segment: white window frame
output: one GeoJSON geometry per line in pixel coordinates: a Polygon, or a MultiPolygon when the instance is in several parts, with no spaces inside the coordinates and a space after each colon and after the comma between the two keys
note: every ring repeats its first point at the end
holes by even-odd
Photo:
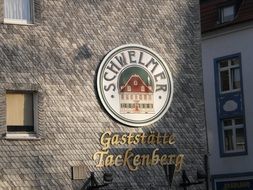
{"type": "Polygon", "coordinates": [[[221,59],[218,63],[219,77],[218,76],[219,80],[219,90],[221,94],[224,94],[234,92],[241,91],[241,87],[236,89],[233,89],[232,73],[231,70],[237,68],[239,68],[240,72],[240,83],[241,81],[241,70],[240,63],[241,65],[239,57],[235,57],[233,58],[222,60],[221,59]],[[227,71],[228,69],[229,77],[229,90],[223,91],[222,91],[221,74],[222,71],[227,71]],[[232,59],[236,59],[234,58],[239,59],[239,64],[235,65],[231,65],[232,59]],[[221,68],[220,65],[221,62],[226,60],[228,62],[228,66],[224,67],[221,68]]]}
{"type": "Polygon", "coordinates": [[[235,120],[239,118],[230,118],[228,119],[224,119],[223,118],[222,123],[221,127],[222,125],[223,141],[223,145],[224,153],[232,153],[245,152],[246,150],[246,138],[245,131],[244,132],[244,140],[245,138],[244,145],[245,146],[244,150],[239,149],[238,151],[236,148],[236,129],[243,129],[245,130],[244,124],[245,123],[239,124],[235,124],[235,120]],[[232,138],[234,150],[226,150],[225,141],[225,131],[228,130],[232,130],[232,138]],[[228,126],[224,126],[224,120],[232,120],[232,125],[228,126]]]}
{"type": "MultiPolygon", "coordinates": [[[[32,139],[36,140],[40,139],[39,135],[38,134],[38,92],[34,91],[7,91],[6,94],[11,93],[16,93],[14,92],[21,93],[31,93],[33,96],[33,130],[32,132],[22,131],[7,131],[6,129],[6,134],[5,139],[10,140],[34,140],[32,139]]],[[[6,125],[7,127],[7,122],[6,125]]]]}
{"type": "MultiPolygon", "coordinates": [[[[4,13],[3,17],[4,15],[3,23],[8,24],[26,25],[33,25],[34,23],[34,17],[35,13],[34,9],[35,11],[34,4],[34,0],[30,0],[30,20],[20,19],[16,19],[6,18],[4,13]]],[[[4,4],[6,2],[4,1],[9,1],[7,0],[3,0],[4,4]]],[[[5,7],[2,8],[5,9],[5,7]]]]}

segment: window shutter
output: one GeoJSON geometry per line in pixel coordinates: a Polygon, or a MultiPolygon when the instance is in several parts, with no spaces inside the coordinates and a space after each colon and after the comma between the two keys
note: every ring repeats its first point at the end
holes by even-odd
{"type": "Polygon", "coordinates": [[[6,121],[7,125],[22,126],[33,126],[33,95],[29,93],[9,93],[7,94],[6,95],[7,117],[6,121]]]}
{"type": "Polygon", "coordinates": [[[0,0],[0,23],[3,23],[4,21],[4,0],[0,0]]]}

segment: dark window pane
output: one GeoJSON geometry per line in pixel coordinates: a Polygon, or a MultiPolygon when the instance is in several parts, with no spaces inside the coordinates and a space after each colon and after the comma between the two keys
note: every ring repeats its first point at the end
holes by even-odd
{"type": "Polygon", "coordinates": [[[229,90],[229,74],[228,70],[224,71],[221,71],[220,74],[221,90],[221,91],[225,91],[229,90]]]}
{"type": "Polygon", "coordinates": [[[231,69],[232,77],[233,89],[240,89],[241,85],[240,84],[240,69],[238,68],[233,68],[235,69],[231,69]]]}
{"type": "Polygon", "coordinates": [[[245,139],[244,128],[238,128],[240,129],[236,129],[236,149],[239,150],[245,150],[245,139]]]}
{"type": "Polygon", "coordinates": [[[223,126],[231,126],[232,124],[232,120],[230,119],[226,119],[224,120],[223,121],[223,126]]]}
{"type": "Polygon", "coordinates": [[[225,142],[225,151],[229,151],[234,150],[233,141],[233,131],[231,130],[224,130],[224,136],[225,140],[224,138],[225,142]]]}
{"type": "Polygon", "coordinates": [[[245,123],[243,122],[243,118],[236,118],[235,120],[235,124],[238,125],[245,123]]]}
{"type": "Polygon", "coordinates": [[[10,132],[33,132],[34,130],[34,126],[7,126],[7,131],[10,132]]]}
{"type": "Polygon", "coordinates": [[[228,61],[226,60],[222,60],[224,61],[220,61],[220,68],[227,67],[228,65],[228,61]]]}
{"type": "Polygon", "coordinates": [[[233,58],[231,61],[231,65],[238,65],[239,67],[240,61],[239,63],[239,58],[233,58]]]}

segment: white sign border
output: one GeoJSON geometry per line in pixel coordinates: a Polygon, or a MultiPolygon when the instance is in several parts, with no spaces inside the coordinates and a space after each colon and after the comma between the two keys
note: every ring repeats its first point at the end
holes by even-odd
{"type": "Polygon", "coordinates": [[[165,61],[155,52],[149,48],[145,46],[138,44],[127,44],[117,47],[109,52],[107,54],[103,59],[101,63],[99,64],[99,68],[97,73],[96,82],[98,95],[101,102],[106,111],[116,120],[123,124],[124,124],[130,127],[141,127],[150,125],[161,119],[168,110],[171,104],[173,97],[174,89],[174,85],[171,72],[170,71],[165,61]],[[141,123],[137,123],[125,121],[125,120],[120,118],[116,115],[111,110],[108,106],[103,98],[100,85],[101,75],[102,72],[104,67],[103,68],[104,65],[107,61],[109,57],[121,49],[128,48],[130,47],[136,48],[141,48],[146,50],[150,52],[156,56],[163,65],[165,68],[168,74],[170,83],[170,95],[168,103],[160,114],[156,116],[153,120],[146,122],[141,123]]]}

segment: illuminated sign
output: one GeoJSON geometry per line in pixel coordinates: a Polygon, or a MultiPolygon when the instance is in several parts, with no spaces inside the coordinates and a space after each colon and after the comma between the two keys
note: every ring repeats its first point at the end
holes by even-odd
{"type": "Polygon", "coordinates": [[[115,119],[124,124],[135,127],[148,125],[160,119],[165,114],[169,107],[172,99],[173,89],[172,77],[166,64],[159,55],[148,48],[143,46],[130,44],[121,46],[109,52],[103,60],[99,68],[97,76],[97,86],[98,94],[103,105],[110,115],[115,119]]]}

